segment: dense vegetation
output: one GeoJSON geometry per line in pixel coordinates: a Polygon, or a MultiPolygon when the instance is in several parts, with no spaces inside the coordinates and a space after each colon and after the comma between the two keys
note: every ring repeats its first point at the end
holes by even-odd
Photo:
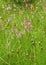
{"type": "Polygon", "coordinates": [[[23,0],[25,1],[21,0],[17,1],[19,0],[0,0],[0,65],[46,65],[46,0],[29,0],[29,1],[27,0],[23,0]]]}

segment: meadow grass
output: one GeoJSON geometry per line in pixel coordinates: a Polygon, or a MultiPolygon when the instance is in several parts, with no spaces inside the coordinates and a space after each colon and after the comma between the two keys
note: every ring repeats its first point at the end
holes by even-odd
{"type": "Polygon", "coordinates": [[[13,1],[7,0],[9,1],[4,0],[0,0],[0,65],[46,65],[46,1],[44,0],[34,0],[30,3],[23,3],[19,4],[21,3],[16,3],[13,1]]]}

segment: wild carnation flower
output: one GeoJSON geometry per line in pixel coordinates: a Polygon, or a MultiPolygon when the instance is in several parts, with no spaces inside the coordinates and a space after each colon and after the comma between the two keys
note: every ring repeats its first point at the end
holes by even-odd
{"type": "Polygon", "coordinates": [[[11,20],[11,18],[8,18],[7,20],[8,24],[11,20]]]}
{"type": "Polygon", "coordinates": [[[21,37],[24,33],[24,31],[20,31],[17,35],[17,37],[21,37]]]}
{"type": "Polygon", "coordinates": [[[32,31],[32,28],[31,21],[25,21],[20,24],[24,27],[25,30],[29,32],[31,29],[32,31]]]}
{"type": "Polygon", "coordinates": [[[32,4],[30,4],[30,8],[33,9],[34,8],[32,4]]]}
{"type": "Polygon", "coordinates": [[[12,10],[12,7],[9,5],[8,4],[7,10],[12,10]]]}

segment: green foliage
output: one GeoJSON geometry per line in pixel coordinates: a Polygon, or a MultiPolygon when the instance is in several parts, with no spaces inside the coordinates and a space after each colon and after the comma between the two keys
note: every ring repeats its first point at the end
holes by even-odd
{"type": "Polygon", "coordinates": [[[20,2],[22,2],[22,0],[21,1],[19,0],[20,1],[19,3],[15,3],[15,1],[11,0],[13,1],[9,0],[0,0],[0,65],[46,65],[46,1],[44,0],[45,1],[37,0],[34,2],[34,0],[32,2],[34,3],[25,3],[23,7],[23,4],[21,7],[20,2]]]}

